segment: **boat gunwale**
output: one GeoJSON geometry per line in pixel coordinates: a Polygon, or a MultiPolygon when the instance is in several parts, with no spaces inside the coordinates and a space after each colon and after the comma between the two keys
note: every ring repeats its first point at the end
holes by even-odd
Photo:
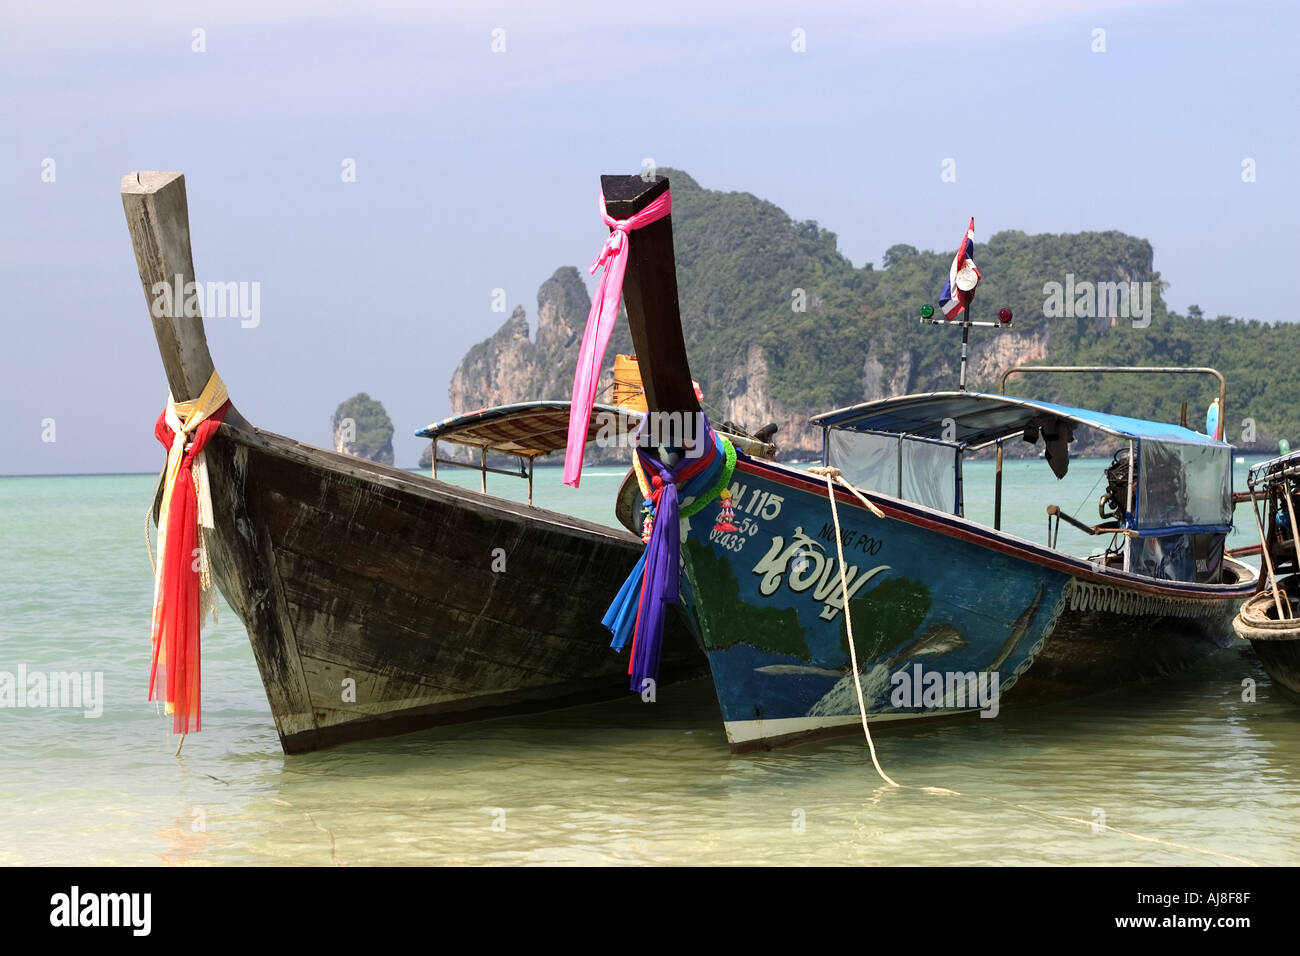
{"type": "Polygon", "coordinates": [[[421,497],[462,506],[467,502],[507,514],[524,522],[538,522],[574,533],[617,542],[639,550],[644,546],[638,537],[627,530],[450,484],[420,473],[348,455],[252,426],[248,429],[224,421],[216,434],[234,442],[301,465],[326,469],[355,480],[369,480],[390,490],[413,493],[421,497]]]}

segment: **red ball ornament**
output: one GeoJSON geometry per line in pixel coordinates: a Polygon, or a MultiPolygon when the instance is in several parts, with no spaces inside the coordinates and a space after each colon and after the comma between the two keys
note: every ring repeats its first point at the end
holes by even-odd
{"type": "Polygon", "coordinates": [[[1008,325],[1012,323],[1012,311],[1007,308],[1001,308],[998,313],[998,317],[1001,324],[1008,325]]]}

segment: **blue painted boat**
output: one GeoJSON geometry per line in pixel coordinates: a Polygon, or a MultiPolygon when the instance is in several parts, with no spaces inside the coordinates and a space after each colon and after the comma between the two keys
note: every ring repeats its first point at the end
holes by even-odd
{"type": "Polygon", "coordinates": [[[730,743],[736,751],[857,726],[861,717],[851,668],[840,575],[845,575],[867,718],[882,722],[973,713],[995,718],[1004,702],[1048,701],[1160,676],[1228,642],[1235,609],[1254,589],[1254,571],[1223,552],[1232,512],[1230,446],[1183,428],[1000,395],[950,392],[877,401],[817,417],[825,435],[825,464],[836,467],[885,517],[877,517],[843,486],[835,489],[844,562],[839,561],[825,478],[804,469],[739,456],[731,487],[738,531],[718,534],[707,511],[693,516],[682,544],[684,605],[708,656],[730,743]],[[1130,445],[1138,469],[1111,468],[1132,507],[1095,530],[1110,546],[1086,559],[964,517],[961,471],[964,456],[989,443],[1021,438],[1027,428],[1093,427],[1130,445]],[[1169,481],[1174,469],[1183,476],[1181,499],[1169,481]]]}
{"type": "MultiPolygon", "coordinates": [[[[1233,614],[1255,587],[1255,571],[1224,552],[1233,512],[1231,445],[1187,428],[998,394],[962,390],[882,399],[814,417],[824,434],[823,468],[839,469],[834,522],[826,477],[812,469],[760,460],[738,450],[729,484],[735,518],[715,521],[716,507],[682,518],[680,601],[708,658],[731,748],[740,751],[852,729],[864,719],[884,725],[925,718],[997,714],[1003,705],[1050,701],[1160,676],[1230,642],[1233,614]],[[1064,476],[1074,433],[1097,430],[1119,449],[1108,471],[1100,524],[1088,524],[1052,505],[1047,542],[1032,542],[1000,528],[1003,442],[1042,441],[1047,467],[1064,476]],[[988,446],[997,446],[997,502],[992,526],[965,517],[961,467],[967,456],[988,446]],[[1099,537],[1098,554],[1085,559],[1056,547],[1060,521],[1099,537]],[[850,642],[856,652],[861,699],[854,678],[850,642]]],[[[624,296],[651,415],[693,413],[676,301],[670,227],[665,219],[659,232],[633,239],[624,296]]],[[[630,214],[667,188],[666,181],[603,179],[606,195],[618,193],[630,214]]],[[[1219,378],[1221,415],[1227,387],[1213,369],[1105,369],[1146,374],[1209,373],[1219,378]]],[[[963,370],[969,327],[1010,323],[1008,311],[994,323],[952,322],[963,326],[963,370]]],[[[1038,367],[1031,371],[1103,371],[1038,367]]]]}

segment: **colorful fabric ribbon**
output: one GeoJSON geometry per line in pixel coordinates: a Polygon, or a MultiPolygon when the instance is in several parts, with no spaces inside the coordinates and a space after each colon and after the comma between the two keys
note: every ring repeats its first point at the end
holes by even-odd
{"type": "Polygon", "coordinates": [[[205,597],[211,590],[206,549],[199,546],[200,528],[214,526],[202,450],[231,407],[224,384],[214,370],[198,399],[177,404],[169,394],[168,404],[155,423],[155,435],[168,451],[158,523],[158,559],[156,567],[152,633],[153,649],[148,699],[162,699],[173,718],[173,733],[201,730],[199,637],[205,597]]]}
{"type": "Polygon", "coordinates": [[[632,638],[629,668],[631,690],[639,693],[645,689],[645,679],[657,680],[662,641],[662,631],[668,605],[680,601],[679,585],[681,520],[702,509],[728,485],[736,456],[731,443],[717,435],[701,413],[704,426],[700,440],[706,451],[698,457],[683,456],[676,464],[665,464],[638,445],[637,452],[642,469],[651,476],[649,497],[654,513],[653,531],[646,549],[601,621],[613,634],[612,647],[620,652],[632,638]],[[679,506],[680,501],[695,496],[685,508],[679,506]]]}
{"type": "Polygon", "coordinates": [[[593,297],[578,358],[572,392],[563,482],[576,488],[580,481],[583,455],[604,356],[617,318],[628,257],[629,233],[669,215],[671,211],[671,192],[664,192],[640,212],[625,220],[615,220],[606,212],[603,191],[599,198],[599,214],[611,231],[598,255],[589,268],[592,275],[603,265],[604,269],[593,297]]]}

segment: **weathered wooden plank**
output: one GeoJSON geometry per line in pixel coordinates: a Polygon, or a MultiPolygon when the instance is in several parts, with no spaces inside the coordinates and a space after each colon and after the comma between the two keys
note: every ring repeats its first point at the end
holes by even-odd
{"type": "MultiPolygon", "coordinates": [[[[294,514],[291,525],[273,523],[270,529],[280,551],[323,557],[339,568],[342,576],[358,594],[376,580],[415,594],[435,593],[447,604],[473,610],[492,600],[500,604],[503,619],[526,621],[534,625],[533,612],[554,602],[538,583],[549,580],[557,588],[579,597],[607,594],[611,586],[616,590],[635,562],[635,555],[615,552],[608,548],[587,547],[580,553],[566,552],[563,539],[552,549],[550,539],[517,533],[495,536],[489,548],[471,532],[455,535],[461,513],[392,509],[404,519],[404,526],[390,535],[376,528],[383,519],[370,508],[346,522],[324,519],[317,508],[293,501],[277,491],[267,496],[282,520],[294,514]],[[436,524],[441,529],[434,548],[419,539],[419,529],[436,524]]],[[[599,613],[589,621],[598,624],[599,613]]]]}
{"type": "Polygon", "coordinates": [[[246,627],[254,655],[281,739],[314,730],[311,701],[280,583],[274,571],[271,545],[262,518],[248,488],[248,448],[231,440],[227,426],[222,425],[205,450],[213,499],[215,530],[208,538],[215,582],[246,627]]]}
{"type": "Polygon", "coordinates": [[[349,593],[347,582],[339,580],[336,567],[299,555],[281,554],[278,559],[285,570],[286,596],[294,615],[300,644],[307,653],[356,661],[358,665],[395,672],[425,673],[452,668],[464,668],[462,692],[481,679],[474,675],[491,663],[494,670],[509,669],[502,677],[524,683],[552,676],[551,667],[558,665],[562,672],[583,662],[571,656],[576,651],[594,660],[602,656],[598,633],[593,632],[588,643],[561,642],[546,649],[546,635],[493,617],[489,610],[476,612],[444,605],[436,596],[422,597],[379,584],[363,593],[349,593]],[[491,653],[492,646],[509,648],[511,653],[491,653]],[[559,654],[563,661],[550,660],[559,654]]]}
{"type": "Polygon", "coordinates": [[[486,494],[432,479],[428,476],[357,458],[307,444],[270,432],[250,428],[237,435],[240,442],[281,459],[285,470],[301,465],[363,484],[372,493],[381,494],[385,489],[416,496],[455,507],[467,507],[483,513],[511,517],[527,524],[539,523],[579,538],[589,538],[599,541],[620,540],[640,550],[642,546],[638,537],[600,523],[486,494]]]}
{"type": "Polygon", "coordinates": [[[184,177],[181,173],[143,171],[128,174],[121,179],[121,196],[142,285],[171,392],[178,402],[197,398],[214,369],[206,341],[202,317],[185,317],[184,299],[178,302],[171,296],[171,311],[154,307],[159,298],[154,289],[160,285],[172,288],[178,283],[183,290],[194,278],[184,177]]]}
{"type": "MultiPolygon", "coordinates": [[[[579,535],[528,514],[512,514],[443,496],[426,496],[428,478],[381,485],[320,466],[319,459],[287,463],[279,443],[263,433],[247,446],[246,487],[273,550],[284,626],[301,661],[317,738],[283,738],[286,749],[313,748],[334,740],[337,726],[377,721],[367,732],[351,725],[344,735],[366,736],[525,709],[543,709],[549,701],[607,699],[626,692],[626,659],[608,649],[609,636],[598,621],[638,553],[634,538],[610,529],[579,535]],[[342,678],[353,677],[369,708],[346,707],[338,697],[342,678]],[[492,572],[490,542],[505,541],[508,573],[492,572]]],[[[661,683],[705,672],[704,658],[679,620],[670,617],[661,683]]]]}

